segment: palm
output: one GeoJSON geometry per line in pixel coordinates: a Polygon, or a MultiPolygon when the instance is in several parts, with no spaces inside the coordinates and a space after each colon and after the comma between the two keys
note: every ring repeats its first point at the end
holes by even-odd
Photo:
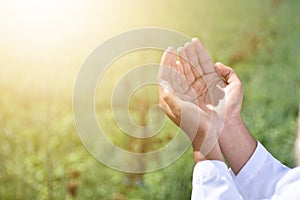
{"type": "Polygon", "coordinates": [[[201,92],[199,89],[193,88],[191,84],[187,81],[185,76],[181,65],[176,59],[177,55],[173,50],[169,49],[165,51],[165,52],[162,58],[160,69],[158,75],[158,79],[159,83],[160,105],[169,117],[179,126],[181,126],[180,124],[182,119],[182,115],[183,111],[188,110],[192,113],[196,113],[201,114],[201,121],[207,124],[208,122],[209,115],[198,106],[198,99],[204,97],[198,94],[201,92]]]}
{"type": "Polygon", "coordinates": [[[211,61],[209,56],[205,53],[205,57],[209,62],[201,66],[197,60],[197,63],[193,63],[193,59],[199,59],[197,54],[193,52],[190,52],[192,46],[185,46],[183,49],[179,50],[179,61],[175,61],[177,56],[173,50],[169,49],[165,52],[162,58],[158,79],[160,83],[159,91],[160,95],[160,105],[173,122],[182,128],[193,141],[193,146],[194,150],[199,152],[201,148],[202,155],[206,155],[217,142],[219,125],[217,124],[220,120],[215,118],[215,117],[219,118],[220,112],[215,115],[211,113],[216,113],[213,107],[218,106],[219,100],[223,98],[224,93],[221,89],[223,86],[223,81],[216,72],[214,66],[211,61]],[[203,147],[202,143],[205,139],[205,137],[207,141],[203,147]],[[205,73],[202,73],[203,66],[205,67],[205,73]],[[205,133],[210,133],[207,138],[205,133]],[[197,128],[197,133],[195,137],[195,131],[197,128]],[[214,122],[212,127],[210,122],[214,122]]]}
{"type": "Polygon", "coordinates": [[[179,58],[180,62],[177,62],[178,68],[183,70],[179,70],[184,76],[189,86],[189,90],[194,92],[196,96],[196,99],[193,99],[193,102],[202,109],[206,111],[206,112],[210,112],[212,106],[213,107],[218,106],[220,100],[224,97],[224,93],[222,89],[224,86],[223,80],[220,77],[216,71],[213,63],[210,57],[206,52],[198,40],[193,40],[192,43],[187,43],[184,47],[179,49],[179,58]]]}
{"type": "Polygon", "coordinates": [[[220,100],[224,99],[224,83],[223,81],[216,71],[213,63],[209,55],[207,54],[199,40],[194,39],[191,43],[187,43],[185,46],[178,49],[178,53],[179,61],[176,61],[177,56],[175,52],[170,49],[166,51],[162,58],[160,71],[159,74],[159,82],[163,83],[162,86],[169,89],[176,96],[181,100],[194,103],[198,107],[210,115],[211,111],[220,104],[220,100]]]}

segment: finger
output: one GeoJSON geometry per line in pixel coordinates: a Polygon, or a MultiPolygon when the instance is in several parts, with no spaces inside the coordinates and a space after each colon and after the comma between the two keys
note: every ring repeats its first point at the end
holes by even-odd
{"type": "Polygon", "coordinates": [[[182,64],[180,61],[176,61],[176,65],[177,73],[178,71],[177,77],[174,81],[176,85],[176,91],[179,91],[175,93],[182,99],[184,99],[184,94],[188,91],[189,87],[189,86],[185,78],[185,77],[182,64]]]}
{"type": "Polygon", "coordinates": [[[172,86],[173,86],[177,87],[178,79],[180,79],[182,75],[184,78],[184,75],[181,63],[177,60],[176,59],[175,65],[171,67],[173,68],[170,69],[170,76],[172,80],[172,86]]]}
{"type": "Polygon", "coordinates": [[[167,90],[162,90],[160,93],[160,106],[169,117],[177,124],[179,124],[181,116],[181,109],[179,101],[179,99],[169,91],[167,90]]]}
{"type": "Polygon", "coordinates": [[[176,117],[173,113],[171,109],[167,103],[165,101],[161,100],[160,99],[159,106],[163,111],[171,120],[175,122],[175,119],[176,117]]]}
{"type": "Polygon", "coordinates": [[[173,47],[168,47],[163,54],[160,64],[159,72],[158,73],[158,80],[160,81],[165,80],[169,78],[169,74],[170,70],[171,67],[176,65],[176,54],[172,48],[173,47]]]}
{"type": "Polygon", "coordinates": [[[181,115],[181,110],[179,100],[177,97],[170,92],[164,91],[163,100],[164,98],[164,100],[168,105],[172,111],[173,114],[178,117],[179,116],[181,115]]]}
{"type": "Polygon", "coordinates": [[[179,60],[182,65],[182,67],[185,78],[189,84],[193,83],[195,81],[195,77],[191,69],[190,64],[188,61],[188,58],[184,48],[182,47],[181,47],[176,51],[178,51],[179,59],[179,60]]]}
{"type": "Polygon", "coordinates": [[[169,91],[173,92],[173,90],[170,84],[170,83],[165,80],[163,80],[158,83],[159,85],[159,94],[160,96],[163,92],[164,91],[169,91]]]}
{"type": "Polygon", "coordinates": [[[208,74],[214,72],[215,72],[214,64],[213,63],[209,55],[204,48],[201,42],[197,38],[193,38],[192,40],[192,44],[194,48],[197,55],[198,61],[202,69],[204,74],[208,74]]]}
{"type": "Polygon", "coordinates": [[[179,76],[184,76],[183,66],[181,62],[178,60],[176,62],[176,71],[177,71],[179,76]]]}
{"type": "Polygon", "coordinates": [[[190,64],[190,67],[195,77],[196,78],[200,77],[203,73],[201,67],[200,68],[200,63],[198,61],[198,56],[192,43],[186,43],[184,47],[185,51],[187,55],[188,60],[190,64]]]}
{"type": "Polygon", "coordinates": [[[219,62],[218,61],[215,65],[216,70],[219,75],[224,79],[225,79],[225,82],[229,84],[230,83],[236,82],[236,81],[240,82],[240,81],[233,69],[219,62]]]}
{"type": "Polygon", "coordinates": [[[167,91],[169,90],[162,85],[160,83],[158,88],[159,94],[159,105],[162,110],[171,118],[175,118],[175,117],[167,103],[166,103],[164,99],[165,99],[166,92],[169,92],[167,91]]]}
{"type": "Polygon", "coordinates": [[[166,51],[164,53],[161,60],[161,65],[164,66],[168,67],[175,66],[176,62],[176,53],[173,49],[172,47],[168,47],[166,51]]]}

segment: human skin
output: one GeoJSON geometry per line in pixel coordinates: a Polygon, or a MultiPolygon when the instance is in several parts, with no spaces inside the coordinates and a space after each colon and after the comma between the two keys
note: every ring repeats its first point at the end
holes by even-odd
{"type": "Polygon", "coordinates": [[[257,145],[256,141],[246,126],[241,116],[241,110],[243,98],[243,91],[242,84],[238,77],[232,68],[226,66],[221,63],[216,63],[215,67],[217,71],[224,79],[226,85],[224,89],[225,95],[227,99],[226,102],[226,113],[225,117],[224,126],[219,138],[219,142],[222,152],[226,158],[234,173],[238,174],[239,172],[248,161],[255,150],[257,145]]]}
{"type": "MultiPolygon", "coordinates": [[[[159,81],[164,80],[169,86],[165,87],[166,84],[161,84],[159,90],[161,107],[175,124],[180,126],[181,118],[183,111],[196,113],[200,114],[197,133],[192,143],[194,154],[194,159],[196,163],[204,160],[218,160],[223,161],[223,154],[236,175],[250,158],[256,147],[256,141],[247,128],[240,114],[243,100],[243,90],[241,82],[234,71],[230,68],[220,63],[213,64],[212,60],[199,40],[194,37],[191,42],[187,43],[182,47],[178,49],[178,61],[175,51],[169,48],[165,52],[161,61],[161,69],[172,68],[184,78],[180,79],[186,81],[188,88],[187,95],[191,91],[196,94],[196,99],[190,99],[185,97],[186,94],[180,90],[182,84],[178,78],[171,77],[173,73],[164,73],[162,69],[159,75],[159,81]],[[211,144],[210,151],[204,153],[201,147],[205,146],[205,135],[217,135],[216,142],[211,144]],[[225,104],[219,111],[215,112],[214,108],[220,106],[221,99],[226,99],[225,104]],[[214,127],[213,134],[211,129],[208,127],[214,127]],[[217,116],[219,117],[212,117],[212,115],[217,116]]],[[[197,119],[192,117],[189,123],[198,123],[192,120],[197,119]]],[[[189,135],[188,131],[184,131],[189,135]]]]}
{"type": "MultiPolygon", "coordinates": [[[[195,162],[206,160],[219,160],[223,161],[223,157],[217,139],[208,151],[204,152],[201,149],[205,136],[209,129],[210,121],[210,111],[205,106],[200,99],[205,99],[199,93],[204,91],[197,90],[197,93],[193,87],[193,84],[189,84],[187,80],[192,81],[194,74],[184,74],[185,69],[179,61],[176,61],[176,53],[171,47],[164,52],[162,58],[158,78],[160,84],[159,89],[160,103],[159,101],[160,106],[168,116],[176,125],[181,127],[192,141],[192,144],[194,152],[194,158],[195,162]],[[197,123],[199,123],[196,132],[195,136],[193,132],[196,130],[191,130],[190,126],[197,123]],[[185,119],[182,119],[184,115],[185,112],[185,119]],[[177,76],[178,74],[182,77],[177,76]]],[[[185,65],[184,67],[190,67],[189,65],[185,65]]]]}

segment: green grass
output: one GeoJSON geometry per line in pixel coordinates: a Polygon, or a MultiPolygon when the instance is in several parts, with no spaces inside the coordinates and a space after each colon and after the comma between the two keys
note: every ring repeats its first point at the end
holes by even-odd
{"type": "MultiPolygon", "coordinates": [[[[191,180],[193,165],[192,153],[190,149],[172,165],[158,171],[140,175],[122,173],[109,168],[100,163],[87,152],[76,133],[72,111],[72,86],[75,79],[77,70],[65,68],[51,73],[18,71],[9,70],[3,66],[0,85],[0,199],[62,199],[71,198],[67,188],[72,185],[78,189],[75,199],[151,199],[189,199],[191,191],[191,180]]],[[[177,30],[192,37],[197,36],[202,40],[215,61],[219,61],[230,64],[237,72],[243,82],[245,94],[244,99],[243,116],[250,130],[280,161],[291,167],[295,166],[293,148],[300,95],[300,44],[299,40],[300,30],[299,1],[282,1],[277,8],[271,6],[273,1],[215,1],[195,1],[189,0],[178,4],[171,1],[153,1],[149,2],[130,0],[125,3],[133,6],[126,9],[116,8],[118,13],[112,21],[114,27],[108,35],[139,27],[150,26],[164,27],[177,30]]],[[[159,148],[168,142],[173,135],[165,130],[162,136],[152,142],[148,150],[159,148]]],[[[138,56],[131,60],[123,61],[129,65],[153,60],[158,61],[160,54],[155,53],[148,58],[138,56]]],[[[97,106],[97,114],[101,114],[110,108],[106,99],[97,106]]],[[[112,132],[119,132],[116,127],[111,126],[111,114],[108,112],[105,123],[112,132]]],[[[118,138],[112,137],[115,143],[126,146],[128,140],[123,136],[118,138]]],[[[137,121],[142,118],[140,108],[136,108],[134,117],[137,121]]],[[[149,103],[142,101],[138,93],[134,104],[149,103]]],[[[154,89],[150,96],[158,97],[154,89]]],[[[114,74],[109,77],[112,81],[116,79],[114,74]]],[[[109,92],[109,86],[105,89],[109,92]]]]}

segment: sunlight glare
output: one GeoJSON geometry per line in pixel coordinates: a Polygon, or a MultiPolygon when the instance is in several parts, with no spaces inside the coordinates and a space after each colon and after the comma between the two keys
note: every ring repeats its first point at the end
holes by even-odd
{"type": "Polygon", "coordinates": [[[59,43],[61,45],[65,43],[65,40],[70,40],[74,34],[71,34],[75,31],[78,30],[87,13],[82,12],[83,8],[80,1],[63,0],[59,1],[60,0],[12,0],[5,4],[5,15],[7,31],[9,34],[9,38],[15,38],[9,42],[11,46],[14,43],[17,48],[23,47],[37,50],[42,46],[52,48],[59,43]]]}

